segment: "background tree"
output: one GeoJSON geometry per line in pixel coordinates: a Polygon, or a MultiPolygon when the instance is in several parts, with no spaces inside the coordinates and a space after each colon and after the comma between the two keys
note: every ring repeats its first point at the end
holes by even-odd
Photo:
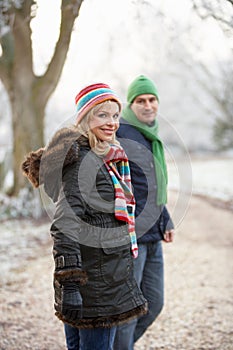
{"type": "Polygon", "coordinates": [[[33,70],[33,58],[31,34],[32,34],[30,23],[36,14],[37,5],[36,1],[30,0],[0,0],[0,43],[1,47],[0,66],[0,78],[8,95],[11,108],[13,135],[13,161],[14,183],[11,194],[17,194],[20,189],[25,185],[25,180],[21,173],[20,168],[21,163],[25,154],[31,150],[42,146],[44,142],[44,121],[45,109],[49,99],[58,84],[66,58],[70,43],[72,31],[75,20],[78,16],[83,0],[61,0],[61,20],[59,37],[55,47],[53,55],[43,75],[37,76],[33,70]]]}
{"type": "Polygon", "coordinates": [[[233,0],[192,0],[193,6],[193,8],[202,19],[204,20],[211,17],[217,21],[225,33],[229,35],[230,36],[232,36],[233,22],[233,0]]]}
{"type": "MultiPolygon", "coordinates": [[[[233,147],[233,98],[232,94],[233,86],[233,61],[221,63],[219,70],[221,74],[220,80],[220,84],[213,89],[202,80],[201,83],[212,96],[219,107],[221,112],[221,116],[216,118],[213,130],[213,138],[219,150],[225,150],[233,147]]],[[[225,36],[231,40],[233,39],[233,0],[192,0],[194,9],[202,20],[210,18],[214,19],[219,25],[225,36]]],[[[211,73],[207,66],[201,65],[204,75],[211,78],[211,73]]],[[[233,52],[233,45],[231,49],[233,52]]]]}

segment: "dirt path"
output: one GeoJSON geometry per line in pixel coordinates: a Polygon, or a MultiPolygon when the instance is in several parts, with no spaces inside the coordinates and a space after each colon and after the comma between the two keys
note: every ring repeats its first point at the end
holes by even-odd
{"type": "MultiPolygon", "coordinates": [[[[233,344],[233,303],[232,299],[233,289],[233,239],[232,230],[233,214],[229,211],[214,207],[206,201],[197,197],[193,197],[188,211],[176,234],[176,241],[172,244],[164,245],[166,289],[164,310],[136,346],[136,350],[156,350],[160,349],[171,350],[233,350],[233,344]]],[[[1,253],[3,259],[12,261],[13,268],[9,270],[2,268],[0,274],[1,281],[0,288],[0,350],[65,350],[65,343],[62,323],[54,317],[53,306],[52,275],[53,265],[51,254],[51,241],[49,237],[49,223],[44,223],[35,228],[32,222],[19,221],[5,225],[1,224],[0,229],[4,231],[5,239],[1,253]],[[11,235],[13,230],[18,235],[12,244],[7,245],[6,236],[11,235]],[[25,243],[17,250],[20,245],[22,231],[28,238],[25,243]]]]}

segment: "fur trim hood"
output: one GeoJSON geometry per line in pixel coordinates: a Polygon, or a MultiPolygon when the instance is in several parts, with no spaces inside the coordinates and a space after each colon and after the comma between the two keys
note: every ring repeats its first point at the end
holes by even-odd
{"type": "Polygon", "coordinates": [[[53,200],[55,202],[57,201],[62,180],[62,172],[65,167],[77,161],[79,153],[79,149],[81,144],[89,145],[87,137],[82,136],[75,130],[71,128],[65,128],[58,130],[49,143],[48,146],[31,152],[27,155],[25,160],[22,164],[22,170],[24,174],[36,189],[39,185],[44,185],[45,191],[53,200]]]}

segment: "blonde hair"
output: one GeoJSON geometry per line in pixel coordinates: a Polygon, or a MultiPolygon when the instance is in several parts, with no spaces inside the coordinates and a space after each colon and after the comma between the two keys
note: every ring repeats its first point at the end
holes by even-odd
{"type": "MultiPolygon", "coordinates": [[[[92,119],[97,111],[102,107],[108,105],[113,102],[118,103],[113,100],[107,100],[95,106],[79,121],[75,125],[76,130],[82,135],[83,135],[88,138],[89,142],[91,148],[97,155],[102,156],[106,155],[108,152],[110,147],[110,143],[106,141],[102,141],[97,138],[90,128],[89,124],[91,119],[92,119]]],[[[111,142],[113,144],[119,145],[119,143],[116,139],[115,134],[114,132],[111,142]]]]}

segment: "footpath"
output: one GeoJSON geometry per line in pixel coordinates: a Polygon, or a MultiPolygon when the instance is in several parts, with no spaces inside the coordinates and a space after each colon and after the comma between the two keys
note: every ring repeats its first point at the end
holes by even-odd
{"type": "MultiPolygon", "coordinates": [[[[206,200],[195,196],[191,199],[189,208],[182,222],[177,228],[175,242],[171,244],[164,244],[165,270],[165,307],[158,318],[136,345],[135,350],[233,350],[233,277],[233,215],[232,211],[214,206],[206,200]]],[[[0,223],[0,237],[2,262],[0,272],[0,350],[65,350],[65,341],[62,323],[54,317],[53,304],[52,274],[53,270],[52,243],[49,234],[49,223],[37,223],[25,220],[0,223]]]]}

